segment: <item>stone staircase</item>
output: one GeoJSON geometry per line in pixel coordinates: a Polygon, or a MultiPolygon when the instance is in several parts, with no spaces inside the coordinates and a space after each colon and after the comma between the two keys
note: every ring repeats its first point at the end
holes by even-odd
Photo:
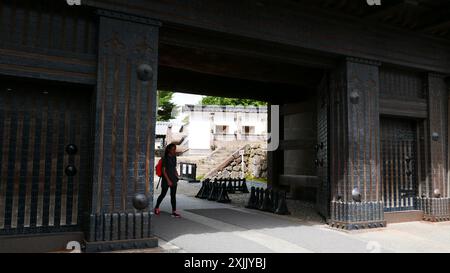
{"type": "Polygon", "coordinates": [[[235,143],[230,142],[225,146],[218,147],[217,149],[210,154],[205,156],[179,156],[177,159],[178,162],[194,163],[197,164],[197,177],[202,177],[217,166],[225,161],[229,156],[243,145],[240,141],[235,143]]]}

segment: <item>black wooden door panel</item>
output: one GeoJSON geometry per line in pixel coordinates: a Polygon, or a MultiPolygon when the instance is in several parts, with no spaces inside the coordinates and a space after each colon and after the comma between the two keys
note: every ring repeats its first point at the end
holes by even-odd
{"type": "Polygon", "coordinates": [[[71,87],[40,82],[22,83],[17,81],[0,79],[0,207],[0,234],[15,234],[35,232],[48,232],[72,230],[80,230],[80,212],[84,203],[84,195],[89,178],[90,168],[89,152],[90,144],[90,92],[81,87],[71,87]],[[68,144],[72,144],[75,149],[65,151],[68,144]]]}
{"type": "Polygon", "coordinates": [[[384,203],[386,211],[392,211],[411,210],[416,208],[417,184],[417,169],[416,165],[417,159],[417,146],[416,121],[404,119],[382,118],[380,123],[381,127],[381,157],[382,155],[381,169],[384,203]]]}

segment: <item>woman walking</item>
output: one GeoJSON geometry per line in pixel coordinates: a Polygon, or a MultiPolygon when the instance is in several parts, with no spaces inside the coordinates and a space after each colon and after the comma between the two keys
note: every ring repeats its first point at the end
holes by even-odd
{"type": "Polygon", "coordinates": [[[161,214],[159,207],[167,193],[170,187],[170,194],[172,210],[172,217],[180,218],[180,214],[176,210],[176,196],[177,184],[179,175],[177,171],[176,146],[175,144],[169,144],[165,149],[164,155],[162,159],[162,180],[161,184],[162,190],[160,196],[158,197],[156,206],[153,212],[157,215],[161,214]]]}

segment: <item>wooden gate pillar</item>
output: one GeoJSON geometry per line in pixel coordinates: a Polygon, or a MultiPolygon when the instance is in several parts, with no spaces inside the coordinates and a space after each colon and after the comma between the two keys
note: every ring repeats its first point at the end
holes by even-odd
{"type": "Polygon", "coordinates": [[[151,223],[151,212],[153,205],[154,134],[156,118],[156,102],[159,23],[149,19],[99,10],[98,68],[95,111],[95,138],[92,195],[90,217],[86,247],[86,252],[105,251],[132,248],[145,248],[157,246],[157,240],[152,236],[151,223]]]}
{"type": "Polygon", "coordinates": [[[381,227],[385,226],[383,205],[381,193],[380,166],[379,113],[379,63],[371,61],[352,58],[348,58],[330,75],[330,100],[329,104],[330,114],[329,126],[330,134],[330,159],[331,210],[330,226],[346,229],[357,229],[381,227]]]}
{"type": "Polygon", "coordinates": [[[421,197],[418,197],[418,208],[424,211],[424,220],[433,221],[443,221],[450,220],[450,201],[447,168],[448,160],[448,134],[448,101],[447,86],[444,75],[429,73],[427,77],[426,91],[428,95],[428,126],[427,131],[429,135],[429,142],[425,145],[429,145],[430,157],[430,163],[429,170],[427,174],[428,178],[426,188],[427,190],[423,191],[421,197]]]}
{"type": "Polygon", "coordinates": [[[268,116],[267,123],[268,133],[270,137],[268,141],[267,162],[268,166],[267,173],[267,182],[269,187],[276,188],[280,188],[279,177],[283,172],[283,160],[284,162],[283,151],[279,147],[279,142],[283,139],[284,129],[284,118],[280,112],[280,107],[279,103],[275,104],[270,103],[267,107],[268,107],[268,116]],[[274,123],[278,123],[278,129],[277,127],[274,123]],[[274,113],[277,116],[273,116],[274,113]],[[277,132],[274,130],[278,130],[277,132]]]}

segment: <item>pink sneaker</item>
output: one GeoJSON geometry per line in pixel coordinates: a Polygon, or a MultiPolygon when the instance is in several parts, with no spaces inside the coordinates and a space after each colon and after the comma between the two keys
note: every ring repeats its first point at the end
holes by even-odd
{"type": "Polygon", "coordinates": [[[159,216],[160,214],[160,209],[159,208],[155,208],[154,210],[154,214],[159,216]]]}
{"type": "Polygon", "coordinates": [[[172,217],[179,218],[181,217],[181,215],[175,211],[173,211],[171,215],[172,217]]]}

